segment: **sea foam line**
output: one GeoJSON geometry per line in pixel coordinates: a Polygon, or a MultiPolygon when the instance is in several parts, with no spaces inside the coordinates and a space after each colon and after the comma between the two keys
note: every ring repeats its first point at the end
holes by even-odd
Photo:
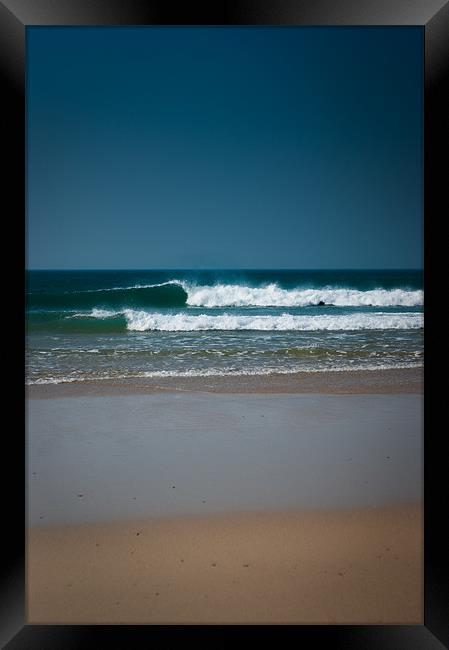
{"type": "Polygon", "coordinates": [[[98,293],[120,291],[126,291],[136,289],[147,289],[173,285],[182,286],[183,288],[183,282],[176,280],[171,280],[160,283],[150,284],[144,285],[140,284],[128,286],[123,286],[107,287],[95,289],[87,289],[72,291],[63,292],[68,295],[75,293],[77,294],[80,293],[82,294],[87,293],[98,293]]]}
{"type": "Polygon", "coordinates": [[[30,379],[26,380],[26,385],[39,385],[84,382],[97,382],[107,380],[113,380],[147,378],[180,377],[178,378],[199,377],[253,376],[290,375],[300,373],[345,372],[360,371],[393,370],[417,368],[422,368],[423,364],[413,363],[394,363],[390,364],[367,365],[359,364],[355,365],[342,364],[337,367],[313,367],[269,368],[263,367],[237,370],[232,368],[210,369],[193,369],[184,371],[172,370],[150,371],[143,371],[135,373],[115,375],[82,375],[75,377],[64,376],[30,379]]]}

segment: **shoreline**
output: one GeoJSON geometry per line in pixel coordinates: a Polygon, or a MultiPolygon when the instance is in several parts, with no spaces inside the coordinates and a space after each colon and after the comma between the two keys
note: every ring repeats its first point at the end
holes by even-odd
{"type": "Polygon", "coordinates": [[[27,619],[28,624],[221,624],[423,624],[423,599],[422,504],[388,507],[339,510],[286,511],[191,517],[162,518],[99,524],[28,528],[27,619]]]}
{"type": "Polygon", "coordinates": [[[291,374],[253,375],[200,376],[192,377],[157,377],[77,382],[54,384],[34,384],[26,386],[26,398],[39,399],[62,397],[143,394],[170,392],[188,392],[236,394],[266,393],[279,394],[298,394],[305,393],[328,394],[423,394],[424,368],[410,368],[371,370],[305,372],[291,374]]]}

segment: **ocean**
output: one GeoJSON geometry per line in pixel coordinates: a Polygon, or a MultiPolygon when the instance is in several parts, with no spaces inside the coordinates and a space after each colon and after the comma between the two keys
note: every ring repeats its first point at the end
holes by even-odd
{"type": "Polygon", "coordinates": [[[423,365],[423,271],[297,270],[237,270],[215,271],[157,270],[96,271],[26,271],[26,383],[37,384],[144,377],[237,375],[265,375],[285,373],[416,367],[423,365]]]}

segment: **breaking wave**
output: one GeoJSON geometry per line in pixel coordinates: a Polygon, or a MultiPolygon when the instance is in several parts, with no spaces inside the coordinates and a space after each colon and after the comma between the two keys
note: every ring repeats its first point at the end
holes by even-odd
{"type": "Polygon", "coordinates": [[[161,307],[174,308],[187,306],[208,308],[227,307],[303,307],[323,304],[341,307],[414,307],[423,305],[423,290],[391,289],[379,288],[365,291],[345,288],[307,288],[283,289],[275,283],[260,287],[253,287],[235,284],[198,285],[177,280],[173,280],[159,284],[64,292],[34,292],[27,295],[27,303],[30,308],[90,309],[100,307],[107,309],[161,307]]]}
{"type": "MultiPolygon", "coordinates": [[[[132,310],[125,310],[121,313],[102,310],[93,310],[87,318],[106,320],[110,319],[124,318],[126,322],[126,328],[131,331],[189,331],[212,330],[250,330],[273,331],[353,330],[380,329],[418,329],[423,327],[423,313],[362,313],[339,315],[292,315],[287,313],[279,315],[236,315],[232,314],[210,315],[206,314],[192,315],[184,313],[166,314],[132,310]]],[[[77,318],[85,318],[80,313],[77,318]]]]}
{"type": "Polygon", "coordinates": [[[103,289],[60,292],[35,292],[27,295],[27,307],[35,309],[46,309],[50,308],[61,309],[91,309],[99,307],[114,309],[118,309],[126,307],[131,308],[160,307],[182,307],[186,305],[187,293],[181,284],[177,282],[167,282],[159,284],[145,286],[117,287],[103,289]]]}
{"type": "Polygon", "coordinates": [[[283,289],[276,284],[272,284],[262,287],[252,287],[237,285],[220,284],[213,286],[198,286],[185,284],[188,306],[215,308],[214,307],[300,307],[324,304],[345,307],[359,307],[363,306],[384,307],[390,307],[394,306],[409,307],[419,306],[423,304],[423,291],[417,290],[391,289],[393,290],[379,289],[363,291],[354,289],[336,288],[304,289],[283,289]]]}

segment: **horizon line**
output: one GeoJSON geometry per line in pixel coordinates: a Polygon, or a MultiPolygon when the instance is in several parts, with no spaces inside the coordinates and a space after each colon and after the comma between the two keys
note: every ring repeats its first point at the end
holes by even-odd
{"type": "Polygon", "coordinates": [[[315,271],[423,271],[424,267],[223,267],[219,268],[201,267],[197,268],[193,267],[101,267],[94,268],[88,267],[81,268],[79,267],[63,268],[45,268],[25,268],[25,271],[68,271],[66,272],[75,271],[217,271],[315,271]]]}

